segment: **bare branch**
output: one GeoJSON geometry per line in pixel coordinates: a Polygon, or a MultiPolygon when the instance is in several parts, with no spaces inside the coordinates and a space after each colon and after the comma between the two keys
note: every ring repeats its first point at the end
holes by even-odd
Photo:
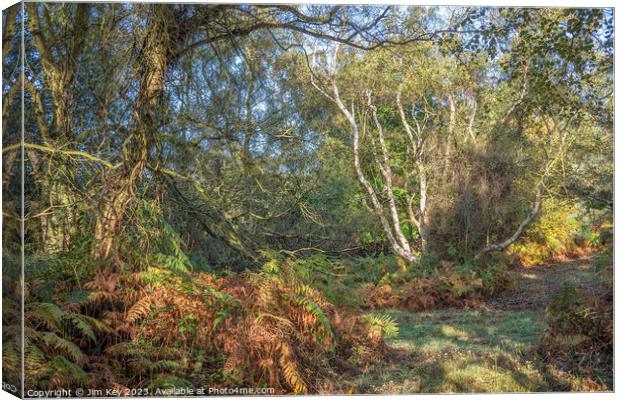
{"type": "MultiPolygon", "coordinates": [[[[23,146],[28,149],[32,149],[41,151],[53,154],[55,153],[60,154],[67,156],[73,156],[88,160],[102,165],[110,169],[114,169],[118,168],[121,164],[113,164],[109,162],[91,154],[82,151],[74,150],[65,150],[37,144],[31,143],[24,143],[23,146]]],[[[10,146],[3,147],[2,151],[3,153],[8,152],[19,149],[22,145],[22,143],[18,143],[10,146]]]]}
{"type": "Polygon", "coordinates": [[[516,109],[523,101],[525,97],[529,90],[528,73],[531,60],[528,60],[524,68],[522,80],[523,80],[519,96],[513,103],[504,116],[500,121],[499,125],[501,126],[505,124],[509,117],[513,114],[516,109]]]}
{"type": "Polygon", "coordinates": [[[489,245],[483,248],[475,257],[476,260],[481,258],[484,255],[491,252],[499,252],[503,251],[517,240],[523,233],[527,227],[538,214],[539,214],[542,201],[542,188],[540,184],[536,191],[536,196],[533,208],[532,209],[518,227],[511,237],[500,243],[489,245]]]}

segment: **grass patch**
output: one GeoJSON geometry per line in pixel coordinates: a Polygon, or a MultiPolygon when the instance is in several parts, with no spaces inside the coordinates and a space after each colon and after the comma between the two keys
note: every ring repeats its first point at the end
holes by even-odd
{"type": "Polygon", "coordinates": [[[489,353],[477,351],[457,349],[445,350],[435,352],[420,353],[404,358],[400,362],[383,366],[378,373],[364,375],[357,384],[359,393],[401,394],[414,393],[478,393],[501,392],[530,392],[549,391],[550,388],[543,375],[536,366],[516,356],[497,349],[489,353]]]}
{"type": "Polygon", "coordinates": [[[536,367],[526,360],[526,356],[537,341],[544,328],[540,314],[528,311],[518,312],[484,312],[472,310],[455,310],[446,309],[427,312],[386,311],[399,324],[400,335],[386,341],[399,355],[373,372],[360,377],[354,384],[358,393],[388,393],[392,394],[417,393],[491,392],[525,392],[550,390],[543,376],[536,367]]]}
{"type": "MultiPolygon", "coordinates": [[[[439,309],[415,312],[402,310],[383,310],[384,314],[390,317],[398,324],[399,335],[385,340],[392,352],[382,361],[345,377],[342,382],[351,393],[402,394],[415,393],[488,393],[566,391],[593,391],[610,390],[612,384],[594,374],[571,373],[541,358],[538,350],[543,332],[550,322],[544,311],[566,282],[582,289],[601,290],[605,281],[588,260],[576,260],[518,271],[519,290],[505,294],[490,304],[491,311],[464,309],[439,309]]],[[[585,356],[593,348],[585,346],[585,356]]],[[[582,336],[566,338],[580,341],[582,336]]]]}
{"type": "Polygon", "coordinates": [[[429,312],[412,313],[401,311],[392,311],[388,312],[399,324],[401,334],[396,338],[388,341],[394,348],[419,352],[434,352],[447,349],[453,349],[472,350],[484,352],[503,351],[513,353],[526,351],[537,340],[544,328],[541,315],[532,311],[512,312],[497,311],[488,313],[474,310],[457,310],[448,309],[429,312]]]}

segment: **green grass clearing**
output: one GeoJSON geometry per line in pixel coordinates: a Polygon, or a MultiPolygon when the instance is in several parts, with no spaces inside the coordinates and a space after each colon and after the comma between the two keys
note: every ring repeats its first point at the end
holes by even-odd
{"type": "Polygon", "coordinates": [[[447,310],[415,313],[395,310],[386,312],[399,322],[400,335],[386,342],[401,355],[393,362],[386,364],[368,374],[363,375],[353,384],[358,392],[402,394],[407,393],[497,392],[545,391],[550,390],[541,373],[526,360],[528,352],[544,329],[540,314],[532,312],[486,312],[467,310],[447,310]]]}
{"type": "Polygon", "coordinates": [[[398,321],[401,333],[398,337],[387,342],[394,348],[420,352],[434,352],[447,349],[468,350],[484,352],[503,351],[515,354],[527,350],[531,344],[537,340],[544,328],[541,314],[530,311],[513,312],[497,311],[488,313],[474,310],[454,310],[448,309],[429,312],[412,313],[403,311],[391,311],[387,313],[398,321]]]}
{"type": "Polygon", "coordinates": [[[534,354],[534,350],[545,327],[544,308],[567,280],[579,287],[595,287],[601,284],[601,279],[594,271],[589,260],[577,260],[519,271],[519,289],[513,293],[508,293],[490,303],[489,311],[458,309],[441,309],[424,312],[411,312],[399,310],[382,310],[398,323],[399,336],[386,340],[393,353],[383,362],[355,376],[344,377],[354,393],[402,394],[412,393],[503,392],[539,392],[563,390],[583,390],[583,379],[577,376],[546,370],[534,354]]]}

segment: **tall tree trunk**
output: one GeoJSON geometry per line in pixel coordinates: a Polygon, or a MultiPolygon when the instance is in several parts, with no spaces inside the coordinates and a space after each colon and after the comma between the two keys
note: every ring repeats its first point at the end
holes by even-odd
{"type": "Polygon", "coordinates": [[[6,9],[4,13],[6,15],[5,20],[3,25],[2,42],[2,56],[3,62],[6,57],[9,53],[12,48],[11,43],[15,35],[16,31],[16,20],[20,5],[15,5],[6,9]]]}
{"type": "Polygon", "coordinates": [[[450,176],[451,170],[450,172],[451,162],[452,146],[454,139],[454,132],[456,121],[456,107],[454,97],[451,93],[448,96],[449,120],[448,125],[447,140],[446,138],[444,157],[444,166],[443,177],[444,183],[446,186],[450,176]]]}
{"type": "Polygon", "coordinates": [[[417,164],[419,173],[419,185],[420,195],[419,208],[420,214],[419,219],[418,230],[420,235],[421,247],[423,253],[426,253],[428,249],[428,224],[427,201],[427,192],[428,188],[427,183],[427,178],[426,171],[422,162],[418,160],[417,164]]]}
{"type": "MultiPolygon", "coordinates": [[[[27,82],[26,87],[33,100],[42,141],[48,146],[59,148],[74,140],[73,108],[77,68],[84,45],[91,8],[91,4],[79,4],[75,6],[75,14],[71,24],[68,28],[72,33],[66,45],[66,53],[62,56],[55,55],[52,47],[60,45],[51,41],[50,27],[42,26],[39,13],[42,8],[35,3],[27,3],[28,19],[35,47],[39,54],[44,75],[45,86],[49,89],[50,97],[52,102],[51,125],[47,124],[41,95],[34,84],[27,82]]],[[[78,199],[74,192],[75,178],[72,166],[61,162],[49,167],[33,168],[33,174],[37,175],[36,180],[47,197],[46,201],[49,212],[42,212],[40,218],[43,231],[43,245],[46,252],[52,253],[64,250],[68,247],[70,236],[77,230],[77,223],[73,209],[78,199]]]]}
{"type": "Polygon", "coordinates": [[[415,135],[412,127],[408,122],[401,99],[402,93],[400,88],[397,93],[396,100],[397,106],[401,120],[410,143],[410,150],[413,158],[417,172],[419,183],[419,195],[420,197],[418,207],[419,215],[417,219],[413,210],[413,205],[414,195],[410,196],[408,207],[409,217],[413,224],[417,227],[420,238],[421,249],[423,253],[427,253],[429,240],[429,233],[428,229],[429,223],[427,210],[428,200],[428,179],[426,167],[423,157],[425,150],[425,141],[423,138],[423,128],[418,121],[415,121],[416,131],[415,135]]]}
{"type": "MultiPolygon", "coordinates": [[[[388,208],[392,219],[391,224],[384,214],[384,208],[379,199],[375,190],[371,184],[367,179],[361,166],[360,143],[360,133],[358,124],[355,118],[354,110],[349,110],[342,101],[338,87],[334,75],[331,78],[331,94],[329,94],[319,87],[313,79],[312,85],[319,90],[324,96],[334,102],[349,123],[353,140],[354,168],[359,182],[369,195],[374,213],[378,216],[384,232],[394,252],[399,256],[409,262],[418,262],[418,257],[414,253],[402,232],[391,185],[391,170],[389,170],[389,160],[386,149],[381,125],[379,124],[375,114],[373,118],[379,132],[379,139],[382,149],[383,161],[377,163],[386,181],[386,188],[388,192],[388,208]]],[[[371,101],[369,93],[367,101],[371,101]]],[[[337,49],[333,55],[337,55],[337,49]]],[[[371,103],[369,108],[373,109],[371,103]]],[[[333,64],[335,67],[335,60],[333,64]]]]}
{"type": "Polygon", "coordinates": [[[151,7],[151,13],[140,54],[136,62],[140,77],[140,83],[135,110],[135,127],[123,145],[123,163],[107,176],[102,200],[96,222],[92,254],[95,259],[106,259],[112,251],[115,238],[119,232],[124,215],[134,198],[136,188],[146,166],[153,141],[153,136],[159,125],[165,79],[166,74],[171,63],[173,48],[173,33],[172,26],[176,22],[173,7],[167,5],[151,7]]]}

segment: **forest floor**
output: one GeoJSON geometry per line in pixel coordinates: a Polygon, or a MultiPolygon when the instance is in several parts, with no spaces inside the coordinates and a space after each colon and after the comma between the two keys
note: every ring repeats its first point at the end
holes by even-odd
{"type": "Polygon", "coordinates": [[[398,337],[387,341],[389,346],[388,355],[385,359],[344,378],[350,386],[351,393],[382,393],[387,394],[414,393],[489,392],[532,392],[556,390],[560,387],[571,387],[571,382],[558,380],[557,376],[551,377],[535,357],[534,349],[545,327],[544,312],[546,307],[565,282],[569,282],[577,288],[596,290],[602,288],[603,282],[593,269],[591,257],[558,263],[515,270],[518,285],[518,289],[487,302],[474,309],[442,309],[423,312],[412,312],[397,310],[386,311],[399,323],[400,332],[398,337]]]}

